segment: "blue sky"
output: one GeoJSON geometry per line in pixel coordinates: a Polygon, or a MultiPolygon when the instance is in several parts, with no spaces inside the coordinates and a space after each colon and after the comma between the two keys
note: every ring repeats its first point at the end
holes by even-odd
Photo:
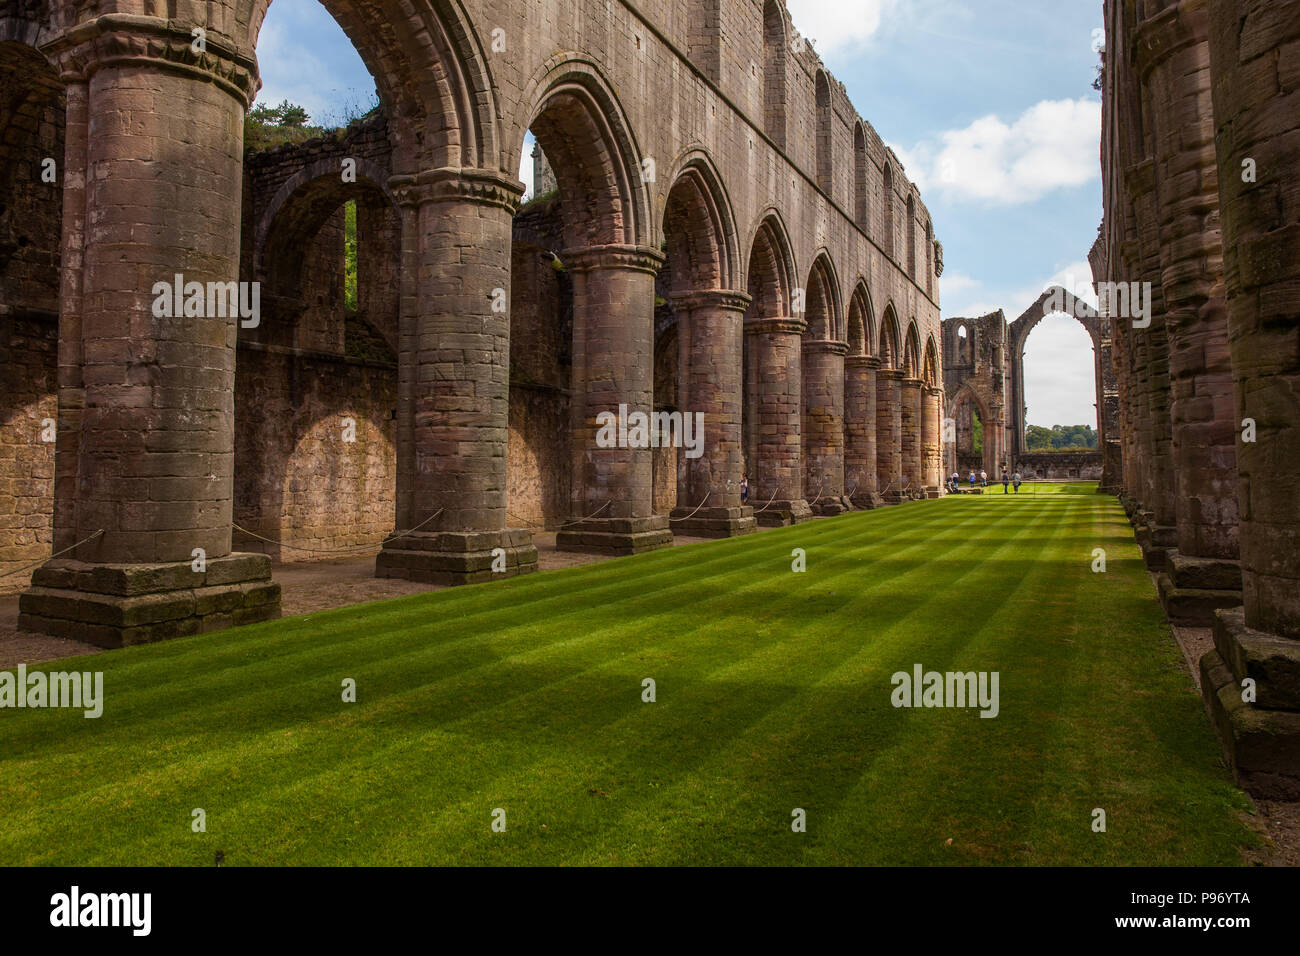
{"type": "MultiPolygon", "coordinates": [[[[1053,281],[1092,301],[1086,257],[1102,215],[1099,159],[1100,99],[1094,89],[1101,0],[786,0],[797,28],[809,39],[845,87],[858,110],[896,152],[921,189],[945,250],[945,273],[940,285],[943,316],[978,315],[1001,307],[1014,320],[1053,281]]],[[[315,122],[336,122],[373,101],[374,82],[347,39],[317,0],[274,0],[257,46],[263,81],[259,102],[276,103],[285,98],[307,107],[315,122]]],[[[1088,335],[1072,319],[1049,317],[1032,333],[1026,348],[1026,393],[1031,425],[1095,423],[1092,353],[1088,335]]]]}

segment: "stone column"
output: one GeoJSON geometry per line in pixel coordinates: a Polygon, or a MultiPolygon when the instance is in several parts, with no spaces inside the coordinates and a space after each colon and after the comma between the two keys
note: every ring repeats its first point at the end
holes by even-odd
{"type": "Polygon", "coordinates": [[[1126,181],[1136,214],[1140,239],[1138,252],[1139,270],[1134,281],[1151,282],[1150,326],[1135,328],[1133,316],[1126,318],[1135,348],[1134,359],[1137,378],[1137,434],[1143,457],[1141,507],[1136,513],[1135,534],[1148,570],[1163,571],[1169,552],[1177,546],[1176,505],[1179,478],[1172,461],[1172,429],[1169,404],[1170,370],[1163,289],[1160,279],[1159,219],[1154,160],[1147,159],[1126,171],[1126,181]]]}
{"type": "Polygon", "coordinates": [[[741,501],[742,460],[741,445],[743,324],[750,297],[743,293],[715,290],[674,297],[673,304],[677,317],[679,342],[678,399],[683,429],[689,426],[697,448],[683,447],[678,454],[678,507],[671,515],[671,530],[680,534],[718,538],[750,533],[757,529],[753,506],[741,501]]]}
{"type": "Polygon", "coordinates": [[[876,371],[880,365],[879,358],[853,355],[845,358],[845,474],[846,493],[854,507],[870,509],[881,505],[877,481],[877,446],[876,442],[877,400],[876,371]]]}
{"type": "Polygon", "coordinates": [[[389,182],[402,215],[402,303],[400,317],[397,427],[397,528],[376,559],[376,576],[447,585],[474,583],[536,571],[537,553],[528,530],[507,528],[506,454],[508,425],[509,311],[503,307],[509,295],[512,217],[523,186],[492,171],[432,170],[413,176],[395,177],[389,182]]]}
{"type": "Polygon", "coordinates": [[[934,386],[925,386],[924,393],[922,424],[922,441],[924,468],[924,489],[927,498],[940,498],[942,482],[941,472],[942,466],[942,455],[940,442],[942,423],[942,389],[934,386]]]}
{"type": "Polygon", "coordinates": [[[1171,462],[1179,480],[1175,504],[1178,548],[1169,552],[1157,586],[1168,617],[1179,625],[1209,627],[1217,609],[1241,603],[1232,375],[1228,349],[1208,39],[1209,19],[1204,0],[1169,0],[1164,8],[1139,24],[1135,39],[1150,98],[1157,197],[1161,213],[1159,226],[1165,327],[1170,363],[1171,462]]]}
{"type": "Polygon", "coordinates": [[[757,474],[751,477],[751,497],[758,523],[763,526],[789,525],[808,520],[812,514],[805,497],[801,441],[801,344],[806,322],[798,318],[749,319],[745,326],[754,360],[758,431],[757,474]]]}
{"type": "Polygon", "coordinates": [[[1300,356],[1296,339],[1300,316],[1295,290],[1300,287],[1300,206],[1295,189],[1295,145],[1300,134],[1300,114],[1293,107],[1296,85],[1295,50],[1300,43],[1300,0],[1275,0],[1266,5],[1235,0],[1213,0],[1211,8],[1210,40],[1226,269],[1227,306],[1238,423],[1248,422],[1236,431],[1241,511],[1240,539],[1244,608],[1218,611],[1214,628],[1215,650],[1201,658],[1202,687],[1238,782],[1257,797],[1300,800],[1300,504],[1295,473],[1300,457],[1300,356]],[[1252,700],[1245,700],[1244,679],[1254,679],[1252,700]]]}
{"type": "Polygon", "coordinates": [[[924,471],[922,463],[922,438],[921,434],[922,404],[922,382],[918,379],[906,377],[900,383],[901,431],[901,473],[904,480],[903,485],[908,496],[916,496],[923,493],[924,471]]]}
{"type": "Polygon", "coordinates": [[[877,371],[877,479],[879,491],[887,503],[896,503],[902,500],[901,481],[903,467],[902,450],[902,425],[901,382],[903,373],[896,369],[882,368],[877,371]]]}
{"type": "Polygon", "coordinates": [[[833,516],[851,509],[845,499],[844,455],[845,450],[844,405],[845,401],[844,364],[848,347],[846,343],[833,341],[802,341],[802,388],[803,402],[802,431],[805,472],[804,487],[811,507],[818,515],[833,516]]]}
{"type": "Polygon", "coordinates": [[[570,422],[573,456],[571,524],[557,535],[558,549],[620,555],[643,552],[672,544],[668,516],[653,514],[653,449],[649,447],[649,417],[653,410],[654,279],[665,258],[653,249],[612,244],[562,253],[566,268],[573,277],[574,339],[570,422]]]}
{"type": "Polygon", "coordinates": [[[255,87],[254,61],[211,41],[203,55],[193,52],[189,24],[150,17],[106,15],[52,40],[44,49],[72,85],[68,149],[73,158],[65,177],[72,230],[62,289],[72,293],[60,356],[62,454],[56,486],[57,541],[77,549],[38,568],[20,602],[20,627],[112,647],[210,630],[279,616],[279,586],[271,582],[267,556],[231,553],[235,340],[239,317],[207,285],[238,281],[243,112],[255,87]],[[176,291],[191,305],[175,315],[176,291]],[[79,218],[85,238],[77,256],[79,218]]]}

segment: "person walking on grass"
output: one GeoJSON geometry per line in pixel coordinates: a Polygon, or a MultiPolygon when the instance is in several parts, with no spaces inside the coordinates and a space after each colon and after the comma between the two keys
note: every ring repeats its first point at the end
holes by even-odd
{"type": "Polygon", "coordinates": [[[1013,481],[1015,493],[1017,494],[1022,483],[1022,476],[1018,470],[1013,476],[1013,481]]]}
{"type": "Polygon", "coordinates": [[[969,484],[972,491],[974,489],[976,481],[976,473],[972,470],[969,474],[969,484]]]}
{"type": "Polygon", "coordinates": [[[951,493],[956,494],[960,493],[960,480],[958,472],[954,472],[951,477],[949,482],[949,486],[951,493]]]}
{"type": "Polygon", "coordinates": [[[1002,483],[1004,487],[1004,495],[1008,493],[1008,488],[1010,480],[1009,474],[1005,468],[1003,468],[1002,483]]]}
{"type": "Polygon", "coordinates": [[[987,487],[988,483],[988,477],[986,472],[982,468],[980,475],[981,487],[987,487]]]}

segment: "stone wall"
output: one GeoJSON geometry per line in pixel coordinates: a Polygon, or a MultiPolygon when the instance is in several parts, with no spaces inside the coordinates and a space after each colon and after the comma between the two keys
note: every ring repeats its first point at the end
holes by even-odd
{"type": "Polygon", "coordinates": [[[1088,481],[1101,481],[1104,463],[1101,451],[1093,452],[1034,452],[1022,454],[1014,459],[1012,473],[1019,471],[1023,477],[1059,481],[1083,480],[1088,481]]]}

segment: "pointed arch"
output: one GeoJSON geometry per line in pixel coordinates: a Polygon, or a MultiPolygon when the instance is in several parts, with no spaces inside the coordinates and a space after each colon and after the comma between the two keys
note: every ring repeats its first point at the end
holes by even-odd
{"type": "Polygon", "coordinates": [[[920,339],[916,323],[913,319],[909,324],[905,341],[902,367],[908,378],[919,378],[921,369],[920,339]]]}
{"type": "MultiPolygon", "coordinates": [[[[377,83],[382,108],[393,124],[395,174],[412,175],[429,169],[450,168],[498,169],[514,174],[507,155],[502,154],[499,136],[500,118],[496,90],[479,36],[458,0],[374,0],[375,8],[363,11],[347,0],[320,0],[348,37],[377,83]]],[[[237,0],[235,20],[250,52],[254,49],[271,0],[237,0]]]]}
{"type": "Polygon", "coordinates": [[[739,241],[731,202],[715,163],[705,149],[689,148],[678,161],[665,206],[661,232],[667,244],[674,292],[737,288],[741,274],[739,241]]]}
{"type": "Polygon", "coordinates": [[[939,383],[939,368],[938,349],[933,334],[927,337],[924,355],[924,359],[921,378],[926,387],[936,387],[939,383]]]}
{"type": "Polygon", "coordinates": [[[769,209],[762,217],[754,235],[747,268],[747,291],[752,300],[746,318],[789,318],[792,314],[792,296],[794,285],[795,266],[787,231],[780,215],[775,209],[769,209]]]}
{"type": "Polygon", "coordinates": [[[900,368],[901,356],[899,350],[900,333],[896,311],[891,301],[886,307],[882,316],[879,335],[877,339],[878,345],[878,351],[882,368],[893,369],[900,368]]]}
{"type": "Polygon", "coordinates": [[[827,252],[823,250],[815,257],[806,286],[806,314],[807,327],[804,334],[807,339],[817,341],[839,341],[843,340],[842,315],[839,287],[833,264],[827,252]]]}
{"type": "Polygon", "coordinates": [[[850,299],[847,323],[847,338],[850,355],[862,356],[875,354],[874,332],[876,327],[871,302],[870,294],[865,280],[860,278],[850,299]]]}
{"type": "MultiPolygon", "coordinates": [[[[561,207],[564,213],[565,246],[572,249],[601,245],[656,245],[648,191],[641,174],[641,153],[622,105],[604,74],[595,63],[578,53],[556,54],[543,65],[524,93],[532,106],[530,128],[551,164],[559,185],[561,207]]],[[[511,144],[516,158],[522,151],[522,128],[517,142],[511,144]]]]}
{"type": "Polygon", "coordinates": [[[783,150],[786,145],[786,125],[788,76],[787,71],[788,27],[783,3],[773,0],[765,0],[763,18],[763,48],[764,52],[763,75],[763,127],[768,136],[783,150]]]}
{"type": "Polygon", "coordinates": [[[816,137],[815,144],[817,185],[828,195],[833,196],[833,126],[834,112],[828,73],[824,70],[819,70],[816,75],[815,84],[816,112],[816,137]]]}
{"type": "Polygon", "coordinates": [[[854,142],[854,215],[856,224],[862,232],[869,234],[868,162],[867,144],[864,126],[860,119],[855,125],[854,142]]]}

